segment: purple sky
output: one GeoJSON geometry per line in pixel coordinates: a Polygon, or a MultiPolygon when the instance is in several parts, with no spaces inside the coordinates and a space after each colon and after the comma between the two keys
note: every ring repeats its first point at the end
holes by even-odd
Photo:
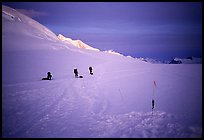
{"type": "Polygon", "coordinates": [[[110,49],[126,55],[130,55],[134,57],[146,57],[164,60],[170,60],[176,57],[186,57],[191,56],[198,57],[202,57],[202,2],[122,2],[48,2],[8,2],[2,4],[20,10],[50,29],[57,35],[60,33],[67,37],[74,39],[79,39],[91,46],[103,50],[108,50],[110,49]]]}

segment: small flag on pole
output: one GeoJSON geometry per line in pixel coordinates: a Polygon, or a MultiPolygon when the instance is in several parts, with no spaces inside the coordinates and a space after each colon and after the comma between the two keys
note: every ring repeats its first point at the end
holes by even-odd
{"type": "Polygon", "coordinates": [[[155,80],[154,82],[155,88],[157,86],[155,80]]]}

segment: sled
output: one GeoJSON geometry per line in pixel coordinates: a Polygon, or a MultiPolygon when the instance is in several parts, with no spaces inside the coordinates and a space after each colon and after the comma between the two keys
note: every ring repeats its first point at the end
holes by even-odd
{"type": "Polygon", "coordinates": [[[42,78],[42,80],[52,80],[47,78],[46,78],[42,78]]]}
{"type": "Polygon", "coordinates": [[[75,76],[75,78],[83,78],[83,76],[75,76]]]}

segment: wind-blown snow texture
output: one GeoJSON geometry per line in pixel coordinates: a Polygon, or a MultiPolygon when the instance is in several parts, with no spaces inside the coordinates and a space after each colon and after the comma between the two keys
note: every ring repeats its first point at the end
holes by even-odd
{"type": "Polygon", "coordinates": [[[83,49],[59,40],[55,34],[45,27],[33,20],[6,6],[2,6],[2,86],[2,137],[128,137],[153,137],[157,138],[168,137],[202,137],[202,64],[183,64],[177,65],[171,64],[149,64],[141,60],[105,52],[83,49]],[[155,109],[153,114],[151,110],[151,103],[153,91],[153,81],[156,81],[155,93],[154,97],[155,101],[155,109]],[[42,81],[41,78],[46,76],[47,71],[51,71],[53,75],[53,80],[49,81],[42,81]],[[74,78],[73,68],[78,68],[79,74],[85,78],[74,78]],[[93,75],[89,75],[88,66],[93,66],[93,75]]]}

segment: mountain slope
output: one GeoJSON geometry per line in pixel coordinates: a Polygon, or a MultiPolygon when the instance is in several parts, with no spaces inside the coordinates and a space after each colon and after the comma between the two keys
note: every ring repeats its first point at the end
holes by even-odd
{"type": "Polygon", "coordinates": [[[57,42],[58,40],[57,36],[51,31],[47,28],[34,20],[22,14],[14,9],[10,8],[6,6],[2,5],[2,34],[3,46],[7,46],[2,49],[5,50],[19,50],[42,49],[49,49],[52,47],[46,47],[45,45],[35,46],[28,43],[35,41],[40,43],[38,44],[45,44],[43,43],[47,41],[52,42],[57,42]],[[18,42],[19,39],[20,41],[23,37],[24,40],[22,42],[18,42]],[[9,45],[4,44],[4,42],[7,43],[9,43],[9,45]],[[10,37],[15,37],[13,38],[10,37]]]}
{"type": "Polygon", "coordinates": [[[64,37],[63,35],[59,34],[58,37],[61,41],[64,41],[73,45],[79,48],[87,49],[90,50],[99,51],[99,49],[94,48],[86,44],[80,40],[73,40],[70,38],[64,37]]]}

